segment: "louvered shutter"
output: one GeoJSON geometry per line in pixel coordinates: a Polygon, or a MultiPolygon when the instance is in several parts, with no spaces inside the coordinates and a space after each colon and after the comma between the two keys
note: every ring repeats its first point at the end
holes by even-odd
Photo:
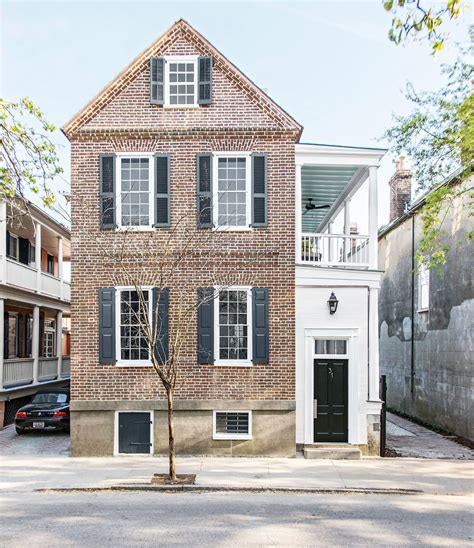
{"type": "Polygon", "coordinates": [[[113,288],[99,288],[99,362],[102,364],[114,364],[116,361],[115,336],[115,296],[116,290],[113,288]]]}
{"type": "Polygon", "coordinates": [[[203,228],[207,228],[212,227],[212,154],[197,154],[197,201],[198,227],[203,228]]]}
{"type": "Polygon", "coordinates": [[[170,156],[167,154],[155,154],[155,218],[154,227],[170,227],[170,156]]]}
{"type": "Polygon", "coordinates": [[[256,364],[268,364],[269,360],[269,330],[268,307],[268,288],[253,288],[252,293],[253,347],[253,356],[252,361],[256,364]]]}
{"type": "Polygon", "coordinates": [[[267,198],[267,154],[252,154],[252,226],[257,227],[264,227],[268,225],[267,198]]]}
{"type": "Polygon", "coordinates": [[[116,228],[115,180],[116,182],[115,164],[116,156],[113,154],[102,154],[100,157],[100,224],[102,229],[109,229],[116,228]]]}
{"type": "Polygon", "coordinates": [[[153,306],[152,317],[153,333],[156,333],[155,350],[155,355],[160,365],[166,364],[169,358],[169,288],[153,288],[152,293],[152,308],[153,306]]]}
{"type": "Polygon", "coordinates": [[[213,287],[207,288],[198,288],[198,295],[198,364],[214,364],[214,300],[213,296],[215,291],[213,287]]]}
{"type": "Polygon", "coordinates": [[[164,105],[164,66],[165,60],[161,57],[152,57],[150,60],[150,102],[153,104],[164,105]]]}
{"type": "Polygon", "coordinates": [[[210,104],[212,101],[212,57],[198,57],[198,104],[210,104]]]}

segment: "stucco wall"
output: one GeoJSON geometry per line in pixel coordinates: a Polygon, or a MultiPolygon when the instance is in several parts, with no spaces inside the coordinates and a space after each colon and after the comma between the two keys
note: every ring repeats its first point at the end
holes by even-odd
{"type": "MultiPolygon", "coordinates": [[[[411,306],[412,274],[411,260],[412,246],[412,218],[407,219],[379,240],[379,267],[385,271],[382,282],[379,313],[380,329],[380,372],[387,375],[388,405],[465,437],[474,438],[473,413],[474,363],[473,321],[474,315],[473,268],[473,244],[468,241],[467,234],[473,227],[473,220],[469,218],[466,210],[458,204],[444,222],[445,242],[449,247],[446,265],[438,272],[430,271],[430,305],[428,311],[418,311],[418,275],[414,275],[414,313],[411,306]],[[412,352],[414,376],[411,382],[412,352]],[[415,337],[412,345],[412,331],[415,337]]],[[[419,243],[421,231],[420,210],[415,214],[415,250],[419,243]]]]}

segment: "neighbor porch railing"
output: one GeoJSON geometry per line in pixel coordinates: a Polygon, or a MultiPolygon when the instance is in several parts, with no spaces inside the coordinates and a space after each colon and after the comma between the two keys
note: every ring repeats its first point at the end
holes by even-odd
{"type": "Polygon", "coordinates": [[[338,266],[355,267],[360,268],[369,266],[369,236],[365,235],[353,235],[318,233],[303,233],[301,243],[301,263],[322,266],[338,266]]]}
{"type": "MultiPolygon", "coordinates": [[[[34,370],[35,362],[34,358],[13,358],[3,360],[3,384],[0,388],[5,390],[34,384],[35,374],[34,370]]],[[[37,382],[41,384],[70,378],[70,356],[62,356],[61,363],[61,371],[58,379],[58,357],[53,357],[49,358],[41,357],[38,360],[38,369],[37,382]]]]}

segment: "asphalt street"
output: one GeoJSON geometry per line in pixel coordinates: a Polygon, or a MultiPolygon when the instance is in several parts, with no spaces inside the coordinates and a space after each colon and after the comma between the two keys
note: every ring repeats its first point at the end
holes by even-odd
{"type": "Polygon", "coordinates": [[[268,546],[378,546],[413,545],[436,546],[472,546],[474,535],[471,498],[465,496],[425,495],[348,495],[216,493],[208,494],[186,493],[172,494],[144,492],[35,492],[27,496],[23,493],[4,493],[1,501],[0,547],[89,546],[243,546],[247,545],[268,546]]]}

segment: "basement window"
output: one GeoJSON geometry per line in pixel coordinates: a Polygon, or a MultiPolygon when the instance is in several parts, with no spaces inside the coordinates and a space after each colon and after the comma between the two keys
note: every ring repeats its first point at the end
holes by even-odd
{"type": "Polygon", "coordinates": [[[252,411],[214,411],[213,418],[213,439],[218,440],[226,439],[237,440],[247,440],[252,438],[252,411]]]}

